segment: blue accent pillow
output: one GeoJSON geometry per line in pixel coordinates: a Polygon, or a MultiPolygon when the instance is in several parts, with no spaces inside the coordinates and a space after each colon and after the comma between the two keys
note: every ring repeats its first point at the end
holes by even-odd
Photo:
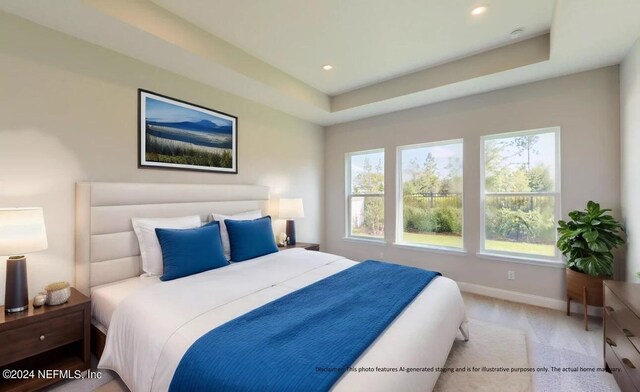
{"type": "Polygon", "coordinates": [[[270,215],[253,220],[237,220],[225,219],[225,223],[229,237],[231,254],[231,261],[238,262],[269,254],[279,252],[273,234],[270,215]]]}
{"type": "Polygon", "coordinates": [[[156,228],[155,231],[161,247],[163,258],[163,274],[159,280],[168,281],[228,265],[228,262],[225,257],[221,241],[219,224],[216,220],[198,228],[188,229],[172,229],[156,228]]]}

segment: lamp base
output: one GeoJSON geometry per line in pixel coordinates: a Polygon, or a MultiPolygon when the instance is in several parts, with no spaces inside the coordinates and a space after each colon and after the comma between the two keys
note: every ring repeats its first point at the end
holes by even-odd
{"type": "Polygon", "coordinates": [[[18,308],[10,308],[12,309],[5,308],[5,313],[16,313],[24,311],[28,309],[28,305],[23,306],[18,308]]]}
{"type": "Polygon", "coordinates": [[[289,238],[288,244],[291,245],[296,245],[296,239],[295,224],[294,220],[287,220],[286,223],[286,233],[289,238]]]}
{"type": "Polygon", "coordinates": [[[7,259],[6,272],[5,299],[5,313],[11,313],[20,312],[28,309],[29,300],[28,295],[27,275],[26,258],[23,256],[12,256],[7,259]]]}

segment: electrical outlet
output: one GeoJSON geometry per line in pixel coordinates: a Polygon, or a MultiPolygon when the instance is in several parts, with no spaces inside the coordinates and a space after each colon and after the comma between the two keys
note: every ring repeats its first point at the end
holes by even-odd
{"type": "Polygon", "coordinates": [[[382,251],[380,252],[379,253],[379,258],[382,258],[380,259],[384,258],[384,252],[382,251]]]}
{"type": "Polygon", "coordinates": [[[508,271],[508,280],[514,280],[516,279],[515,275],[515,271],[508,271]]]}

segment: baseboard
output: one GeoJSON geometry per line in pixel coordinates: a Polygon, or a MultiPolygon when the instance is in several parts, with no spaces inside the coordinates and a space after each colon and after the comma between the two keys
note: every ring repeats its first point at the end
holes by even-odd
{"type": "MultiPolygon", "coordinates": [[[[461,291],[510,301],[564,311],[566,311],[566,301],[558,299],[540,296],[502,289],[463,282],[456,282],[461,291]]],[[[597,307],[588,307],[588,314],[592,316],[602,317],[602,309],[597,307]]],[[[583,313],[583,305],[574,301],[571,304],[571,313],[583,313]]]]}

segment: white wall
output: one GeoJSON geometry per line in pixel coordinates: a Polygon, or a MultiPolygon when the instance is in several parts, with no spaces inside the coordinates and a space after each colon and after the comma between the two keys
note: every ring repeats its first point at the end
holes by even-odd
{"type": "MultiPolygon", "coordinates": [[[[298,241],[320,241],[323,233],[323,129],[318,126],[115,53],[0,12],[0,82],[0,207],[17,206],[44,206],[49,243],[49,250],[28,255],[30,297],[49,283],[60,280],[74,281],[74,184],[78,181],[96,181],[259,184],[270,186],[272,196],[299,197],[304,198],[305,218],[297,222],[298,241]],[[137,91],[139,87],[235,115],[239,118],[239,175],[137,168],[137,91]]],[[[0,255],[0,303],[4,302],[4,285],[5,257],[0,255]]]]}
{"type": "Polygon", "coordinates": [[[479,258],[476,254],[479,250],[480,156],[480,139],[482,135],[555,126],[561,127],[562,213],[583,208],[590,198],[614,210],[615,215],[620,215],[620,184],[619,93],[618,66],[606,68],[534,83],[329,127],[325,130],[326,250],[356,259],[379,258],[440,271],[445,275],[459,281],[557,299],[565,299],[565,274],[564,269],[479,258]],[[446,254],[399,248],[391,245],[395,238],[395,146],[464,138],[464,214],[466,255],[446,254]],[[385,213],[387,246],[379,246],[343,241],[345,233],[345,153],[385,147],[385,213]],[[507,270],[516,271],[516,280],[507,280],[507,270]]]}
{"type": "Polygon", "coordinates": [[[640,161],[640,38],[620,65],[620,99],[621,121],[621,166],[622,188],[622,213],[628,237],[626,261],[628,260],[626,271],[626,281],[639,282],[635,275],[640,269],[640,179],[639,175],[640,161]]]}

